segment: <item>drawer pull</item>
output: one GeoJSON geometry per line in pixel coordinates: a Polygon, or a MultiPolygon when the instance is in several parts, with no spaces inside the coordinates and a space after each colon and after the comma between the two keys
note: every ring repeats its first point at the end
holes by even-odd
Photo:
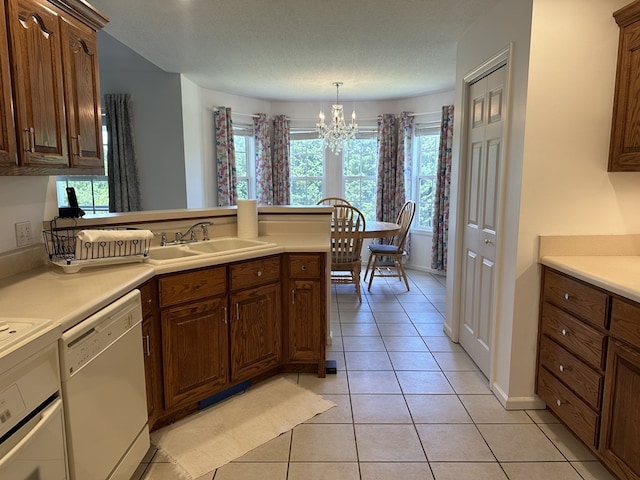
{"type": "Polygon", "coordinates": [[[261,277],[262,275],[262,271],[258,271],[257,274],[258,277],[261,277]]]}
{"type": "Polygon", "coordinates": [[[197,291],[199,289],[201,288],[201,284],[195,284],[194,287],[197,291]]]}
{"type": "Polygon", "coordinates": [[[227,308],[225,305],[223,308],[223,313],[224,321],[225,325],[228,324],[228,313],[227,308]]]}
{"type": "Polygon", "coordinates": [[[561,331],[561,334],[564,336],[568,335],[567,334],[566,328],[565,330],[564,327],[561,331]]]}
{"type": "Polygon", "coordinates": [[[307,266],[306,265],[302,265],[301,268],[302,271],[306,271],[307,270],[307,266]]]}
{"type": "Polygon", "coordinates": [[[565,293],[564,296],[565,300],[569,300],[570,296],[569,293],[565,293]]]}
{"type": "Polygon", "coordinates": [[[145,340],[146,356],[151,356],[150,347],[150,336],[148,335],[147,334],[144,338],[145,340]]]}
{"type": "Polygon", "coordinates": [[[559,408],[560,407],[562,403],[560,399],[558,399],[556,400],[556,404],[559,408]]]}
{"type": "Polygon", "coordinates": [[[560,372],[564,372],[565,371],[565,367],[561,364],[559,367],[560,372]]]}

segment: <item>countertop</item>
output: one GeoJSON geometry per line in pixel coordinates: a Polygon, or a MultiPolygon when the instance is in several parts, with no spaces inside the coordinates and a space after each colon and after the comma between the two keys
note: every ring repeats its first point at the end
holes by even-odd
{"type": "Polygon", "coordinates": [[[540,258],[540,263],[560,271],[621,296],[640,303],[640,256],[636,255],[545,255],[540,258]]]}
{"type": "Polygon", "coordinates": [[[148,262],[84,268],[76,273],[65,273],[60,267],[53,265],[41,266],[0,280],[0,309],[5,317],[50,319],[61,325],[63,331],[73,326],[155,275],[258,257],[266,255],[288,252],[329,252],[330,241],[328,235],[319,235],[283,234],[264,236],[257,239],[275,244],[273,248],[241,254],[209,257],[201,256],[191,261],[177,262],[161,265],[153,265],[148,262]]]}

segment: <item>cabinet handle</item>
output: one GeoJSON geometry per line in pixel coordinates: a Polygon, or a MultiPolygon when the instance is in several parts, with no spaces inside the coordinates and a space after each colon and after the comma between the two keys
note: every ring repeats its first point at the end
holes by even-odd
{"type": "Polygon", "coordinates": [[[227,308],[225,305],[223,308],[223,317],[225,325],[228,324],[227,315],[228,313],[227,308]]]}
{"type": "Polygon", "coordinates": [[[306,265],[302,265],[301,268],[302,271],[306,271],[307,270],[307,266],[306,265]]]}
{"type": "Polygon", "coordinates": [[[564,372],[565,368],[562,364],[559,366],[559,368],[560,372],[564,372]]]}
{"type": "Polygon", "coordinates": [[[570,296],[569,293],[564,293],[564,296],[565,300],[569,300],[570,296]]]}
{"type": "Polygon", "coordinates": [[[81,143],[81,138],[79,133],[76,137],[77,149],[77,156],[82,156],[81,143]]]}
{"type": "Polygon", "coordinates": [[[27,142],[26,142],[28,146],[26,150],[26,151],[30,152],[35,153],[35,131],[33,127],[29,127],[24,129],[24,132],[27,133],[27,142]]]}
{"type": "Polygon", "coordinates": [[[236,312],[236,320],[238,321],[240,320],[239,309],[239,303],[237,303],[235,304],[236,312]]]}
{"type": "Polygon", "coordinates": [[[558,407],[561,406],[562,403],[560,399],[557,399],[556,402],[556,404],[558,407]]]}
{"type": "Polygon", "coordinates": [[[564,336],[568,335],[567,334],[566,328],[565,330],[564,327],[561,331],[561,334],[564,336]]]}
{"type": "Polygon", "coordinates": [[[197,291],[199,289],[201,288],[201,284],[195,284],[194,287],[197,291]]]}
{"type": "Polygon", "coordinates": [[[148,335],[144,337],[145,339],[146,356],[150,356],[151,355],[150,348],[150,336],[148,335]]]}
{"type": "Polygon", "coordinates": [[[262,271],[258,271],[257,274],[258,277],[261,277],[262,275],[262,271]]]}
{"type": "Polygon", "coordinates": [[[291,290],[292,300],[292,305],[295,304],[295,289],[293,289],[291,290]]]}

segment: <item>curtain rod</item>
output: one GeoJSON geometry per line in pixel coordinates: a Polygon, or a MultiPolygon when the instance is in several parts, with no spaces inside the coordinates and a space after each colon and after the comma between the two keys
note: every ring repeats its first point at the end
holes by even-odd
{"type": "MultiPolygon", "coordinates": [[[[232,115],[242,116],[254,118],[258,118],[259,115],[253,114],[249,114],[236,112],[232,110],[232,115]]],[[[214,112],[220,108],[225,108],[227,107],[220,106],[218,107],[209,107],[208,110],[210,111],[214,111],[214,112]]]]}
{"type": "Polygon", "coordinates": [[[436,114],[441,114],[441,111],[431,111],[429,112],[414,113],[410,113],[407,115],[412,116],[420,116],[436,114]]]}

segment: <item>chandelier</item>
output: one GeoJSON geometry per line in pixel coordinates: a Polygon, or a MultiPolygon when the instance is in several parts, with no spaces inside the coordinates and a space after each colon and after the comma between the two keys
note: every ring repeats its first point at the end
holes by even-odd
{"type": "Polygon", "coordinates": [[[338,89],[344,83],[340,82],[334,82],[333,84],[336,88],[336,102],[332,107],[332,120],[330,124],[326,126],[324,113],[321,109],[319,116],[319,121],[316,125],[316,129],[319,134],[319,138],[324,139],[325,144],[335,153],[339,153],[347,141],[354,139],[358,131],[358,126],[356,122],[355,109],[352,114],[351,122],[348,127],[345,123],[343,105],[339,104],[338,89]]]}

